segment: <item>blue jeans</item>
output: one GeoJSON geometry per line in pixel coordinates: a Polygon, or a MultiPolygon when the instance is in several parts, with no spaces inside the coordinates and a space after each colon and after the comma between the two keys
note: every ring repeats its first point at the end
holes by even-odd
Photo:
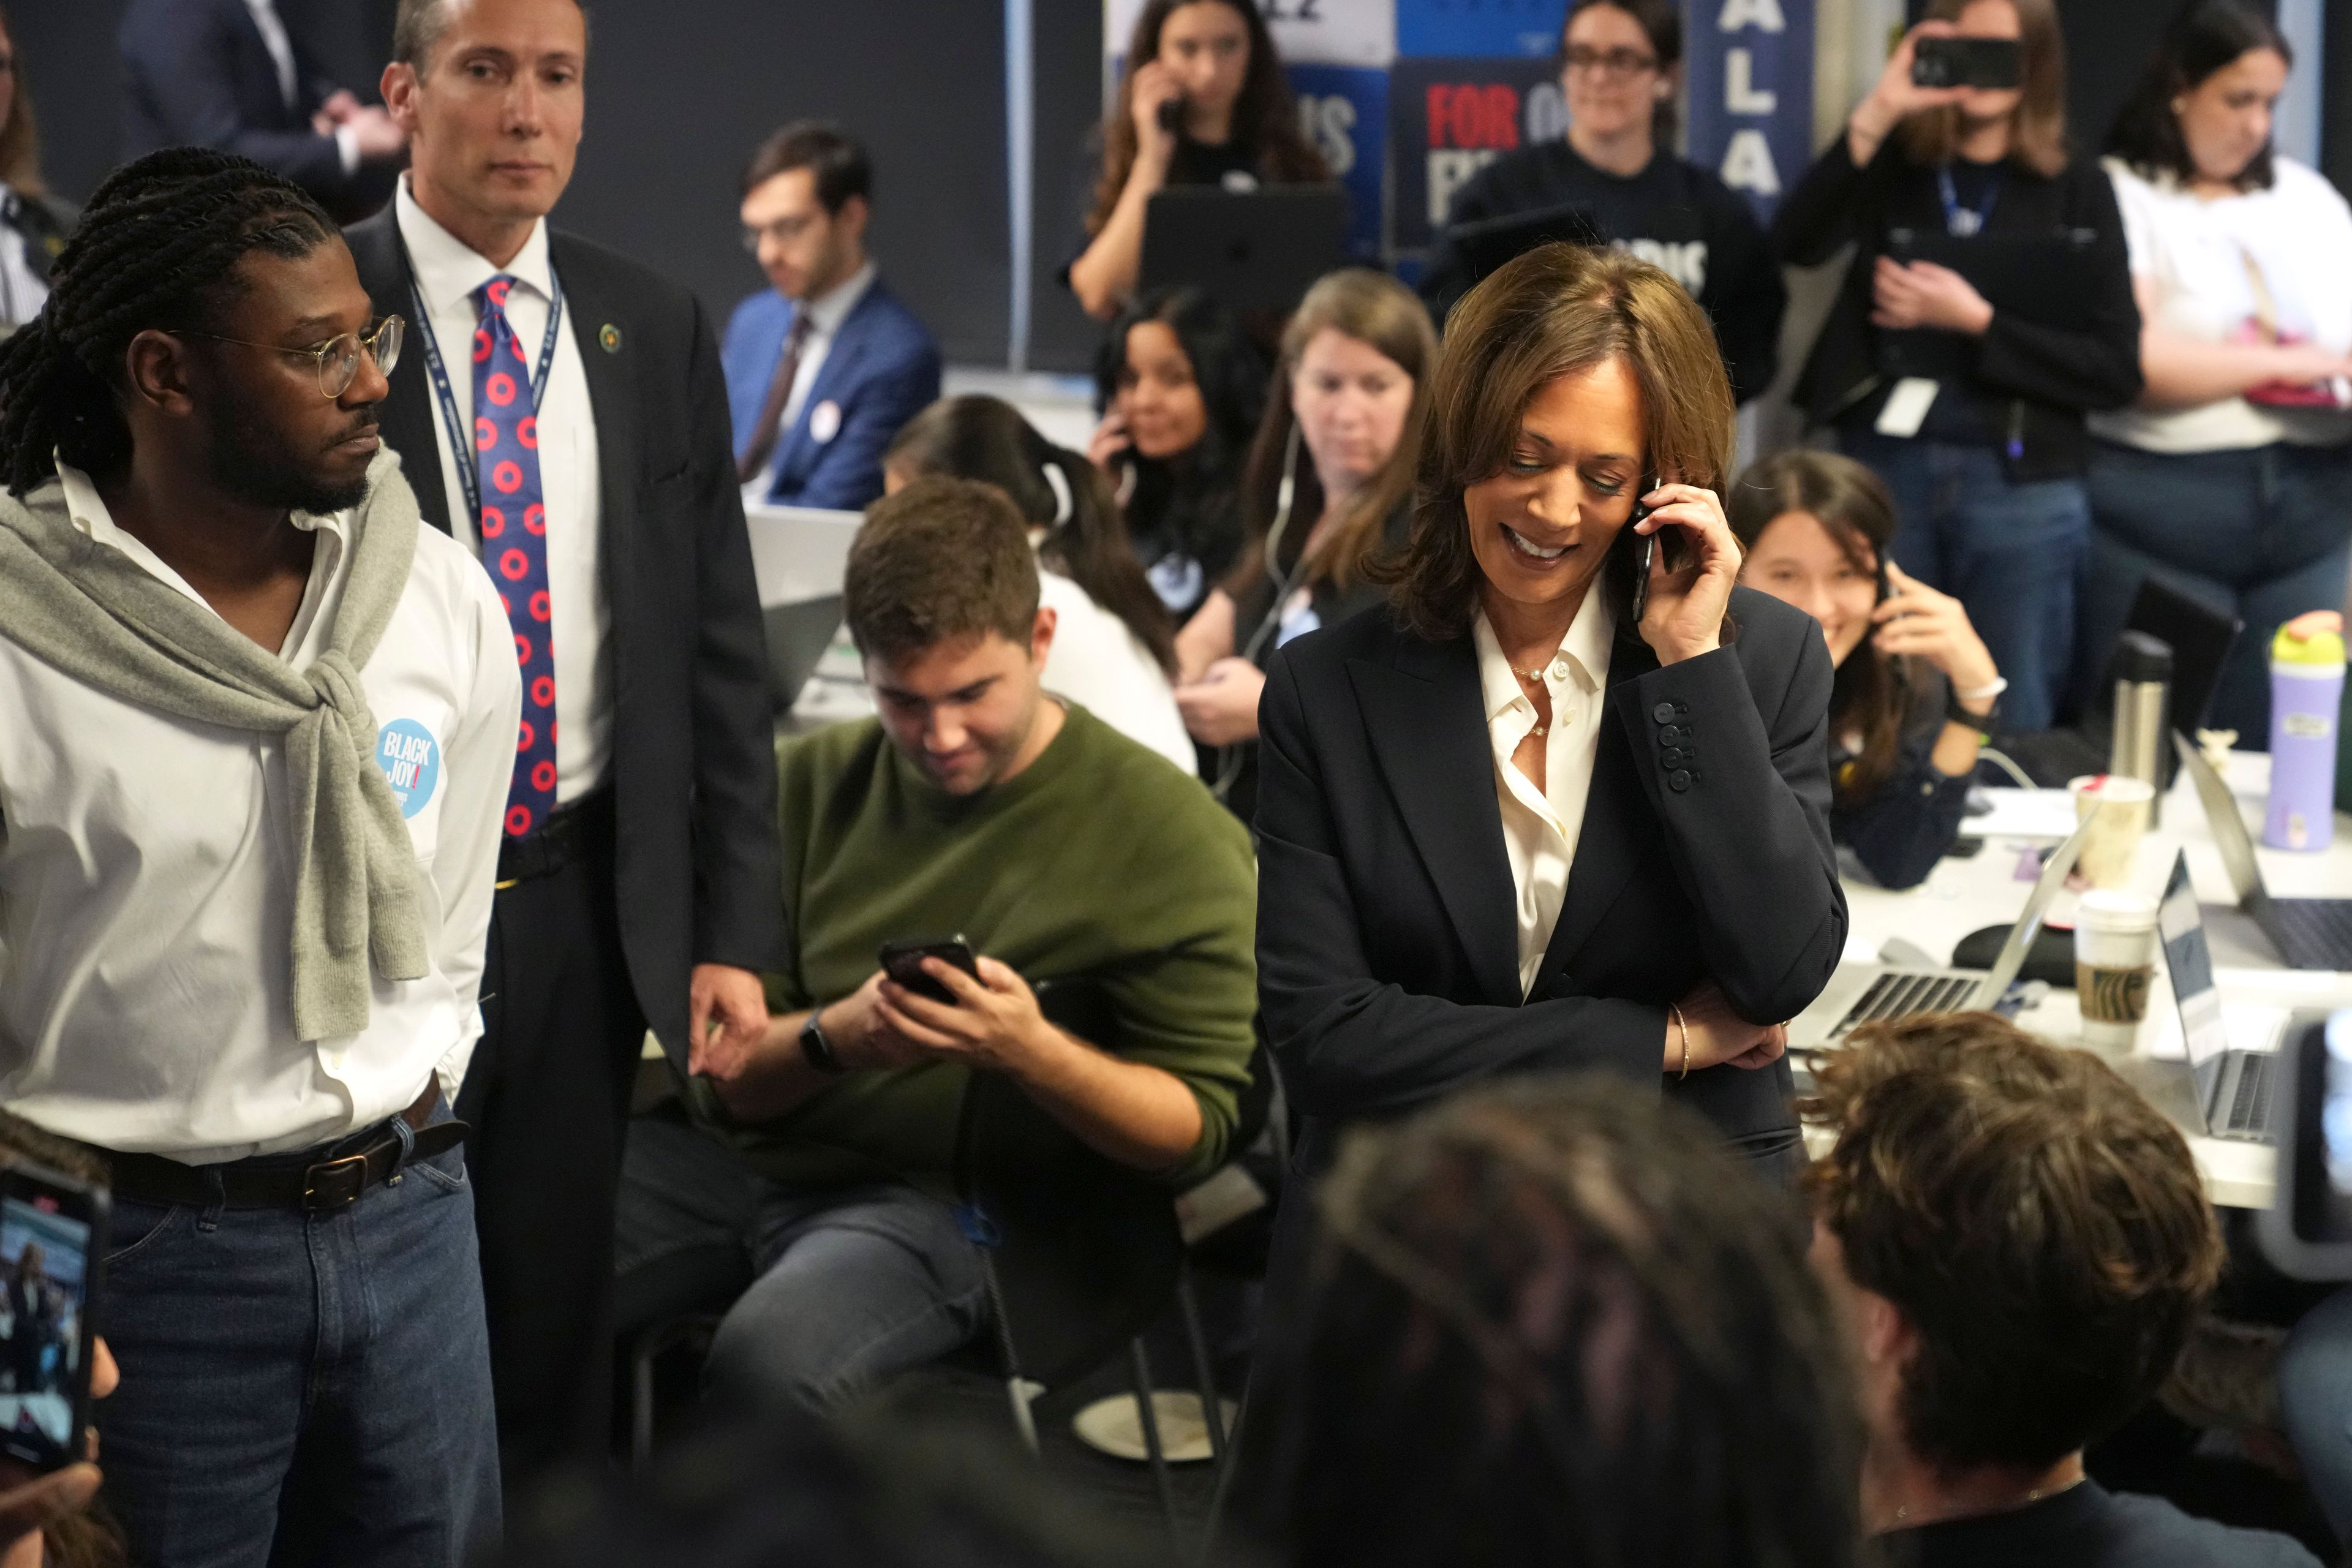
{"type": "Polygon", "coordinates": [[[2277,1373],[2285,1426],[2308,1484],[2340,1540],[2352,1541],[2352,1289],[2340,1290],[2304,1315],[2293,1330],[2277,1373]]]}
{"type": "MultiPolygon", "coordinates": [[[[477,1245],[462,1150],[449,1149],[332,1213],[115,1202],[100,1329],[121,1369],[119,1392],[97,1405],[108,1496],[126,1524],[135,1561],[159,1568],[257,1568],[266,1564],[454,1568],[499,1534],[501,1499],[477,1245]]],[[[253,1164],[310,1163],[315,1152],[258,1159],[253,1164]]]]}
{"type": "Polygon", "coordinates": [[[2143,579],[2151,576],[2241,619],[2244,626],[2225,659],[2205,723],[2238,731],[2241,748],[2265,750],[2269,740],[2268,645],[2279,624],[2308,610],[2342,608],[2352,556],[2352,447],[2320,448],[2279,444],[2249,449],[2166,456],[2103,441],[2095,443],[2087,483],[2095,524],[2076,661],[2076,690],[2090,700],[2143,579]]]}
{"type": "Polygon", "coordinates": [[[2090,511],[2079,480],[2011,481],[1999,453],[1990,447],[1842,431],[1840,448],[1877,473],[1893,493],[1899,521],[1892,557],[1910,575],[1960,600],[2009,688],[2000,700],[2000,727],[2008,732],[2048,730],[2055,720],[2074,647],[2076,581],[2090,534],[2090,511]]]}
{"type": "Polygon", "coordinates": [[[718,1244],[742,1245],[752,1261],[756,1280],[720,1321],[706,1367],[705,1389],[714,1404],[837,1408],[899,1374],[946,1356],[975,1337],[987,1319],[981,1256],[948,1204],[905,1183],[887,1181],[814,1192],[794,1190],[758,1176],[732,1151],[683,1121],[654,1114],[633,1121],[626,1146],[616,1234],[616,1266],[622,1272],[658,1266],[666,1254],[718,1244]]]}

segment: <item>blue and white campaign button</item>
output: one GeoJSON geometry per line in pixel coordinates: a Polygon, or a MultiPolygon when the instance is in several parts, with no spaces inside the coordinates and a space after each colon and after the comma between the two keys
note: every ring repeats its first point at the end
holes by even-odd
{"type": "Polygon", "coordinates": [[[375,757],[405,818],[414,818],[427,805],[436,787],[441,768],[441,746],[425,728],[412,719],[397,719],[382,727],[375,757]]]}
{"type": "Polygon", "coordinates": [[[809,426],[811,437],[820,445],[828,443],[839,434],[843,421],[843,412],[839,403],[827,399],[817,404],[810,413],[809,426]]]}

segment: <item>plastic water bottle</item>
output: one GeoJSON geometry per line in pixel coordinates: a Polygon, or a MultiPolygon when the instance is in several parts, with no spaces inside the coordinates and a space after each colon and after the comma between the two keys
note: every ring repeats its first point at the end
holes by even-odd
{"type": "Polygon", "coordinates": [[[2272,771],[2263,843],[2276,849],[2316,852],[2331,843],[2340,703],[2347,672],[2344,637],[2333,630],[2318,630],[2305,637],[2294,635],[2291,623],[2278,631],[2272,647],[2272,771]]]}

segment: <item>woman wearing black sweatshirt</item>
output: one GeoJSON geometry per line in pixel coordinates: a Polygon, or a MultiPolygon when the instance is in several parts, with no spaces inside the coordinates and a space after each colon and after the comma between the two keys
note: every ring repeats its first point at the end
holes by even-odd
{"type": "Polygon", "coordinates": [[[1783,260],[1817,265],[1850,241],[1861,247],[1796,390],[1814,422],[1834,426],[1841,447],[1878,472],[1895,494],[1901,521],[1892,552],[1913,577],[1959,598],[2010,682],[2005,725],[2024,731],[2051,725],[2071,653],[2076,579],[2088,545],[2084,411],[2126,406],[2140,392],[2139,330],[2114,190],[2096,163],[2069,160],[2064,139],[2063,45],[2052,0],[1940,0],[1897,48],[1877,85],[1777,212],[1772,238],[1783,260]],[[2023,65],[2019,89],[1921,89],[1911,79],[1917,39],[1949,35],[2016,39],[2023,65]],[[1990,302],[1959,268],[1976,271],[2003,299],[1990,302]],[[1940,255],[1956,265],[1908,258],[1916,250],[1940,255]]]}

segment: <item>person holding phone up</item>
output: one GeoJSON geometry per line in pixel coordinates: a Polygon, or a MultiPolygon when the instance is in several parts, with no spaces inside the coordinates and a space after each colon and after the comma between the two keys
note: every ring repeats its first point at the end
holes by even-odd
{"type": "Polygon", "coordinates": [[[1026,520],[996,486],[940,476],[916,479],[870,509],[847,561],[845,609],[879,712],[779,746],[788,961],[769,981],[772,1026],[749,1051],[706,1047],[692,1061],[691,1117],[643,1117],[631,1131],[620,1209],[618,1256],[625,1273],[711,1242],[747,1247],[760,1276],[719,1325],[705,1381],[715,1397],[732,1403],[830,1407],[959,1347],[982,1330],[986,1311],[979,1249],[950,1202],[961,1105],[972,1074],[1001,1075],[1096,1153],[1181,1189],[1223,1163],[1248,1076],[1255,1003],[1249,838],[1199,783],[1077,705],[1056,702],[1040,687],[1057,618],[1042,605],[1026,520]],[[1047,1021],[1033,981],[1087,994],[1108,1022],[1085,1040],[1047,1021]]]}
{"type": "Polygon", "coordinates": [[[1832,831],[1883,887],[1903,889],[1922,881],[1956,840],[1981,743],[1999,723],[1999,701],[2007,686],[1960,602],[1917,581],[1888,557],[1897,523],[1891,496],[1869,468],[1839,455],[1798,448],[1750,466],[1732,492],[1728,521],[1744,552],[1739,581],[1804,610],[1818,622],[1836,673],[1830,705],[1832,831]]]}
{"type": "Polygon", "coordinates": [[[1784,262],[1817,266],[1851,242],[1860,247],[1795,390],[1812,422],[1833,428],[1841,449],[1877,471],[1895,496],[1900,523],[1892,555],[1918,582],[1958,598],[2010,683],[2002,722],[2015,731],[2047,729],[2055,718],[2073,652],[2076,584],[2091,531],[2084,484],[2086,411],[2124,407],[2140,393],[2139,328],[2113,188],[2095,163],[2070,159],[2066,146],[2063,46],[2053,0],[1935,0],[1835,139],[1783,201],[1773,221],[1773,245],[1784,262]],[[1966,271],[2021,246],[2045,246],[2058,275],[2030,299],[1989,300],[1966,271]]]}
{"type": "Polygon", "coordinates": [[[1305,1117],[1300,1163],[1319,1172],[1349,1122],[1423,1103],[1467,1082],[1515,1073],[1601,1068],[1686,1100],[1768,1172],[1801,1162],[1782,1024],[1810,1003],[1835,969],[1847,923],[1829,830],[1826,715],[1832,671],[1817,626],[1796,610],[1734,583],[1739,553],[1718,500],[1733,447],[1734,403],[1707,318],[1668,274],[1622,253],[1552,243],[1506,263],[1456,305],[1433,377],[1413,534],[1393,568],[1391,609],[1297,639],[1271,660],[1259,721],[1260,974],[1264,1021],[1291,1101],[1305,1117]],[[1638,545],[1679,534],[1680,566],[1662,549],[1636,613],[1638,545]]]}

